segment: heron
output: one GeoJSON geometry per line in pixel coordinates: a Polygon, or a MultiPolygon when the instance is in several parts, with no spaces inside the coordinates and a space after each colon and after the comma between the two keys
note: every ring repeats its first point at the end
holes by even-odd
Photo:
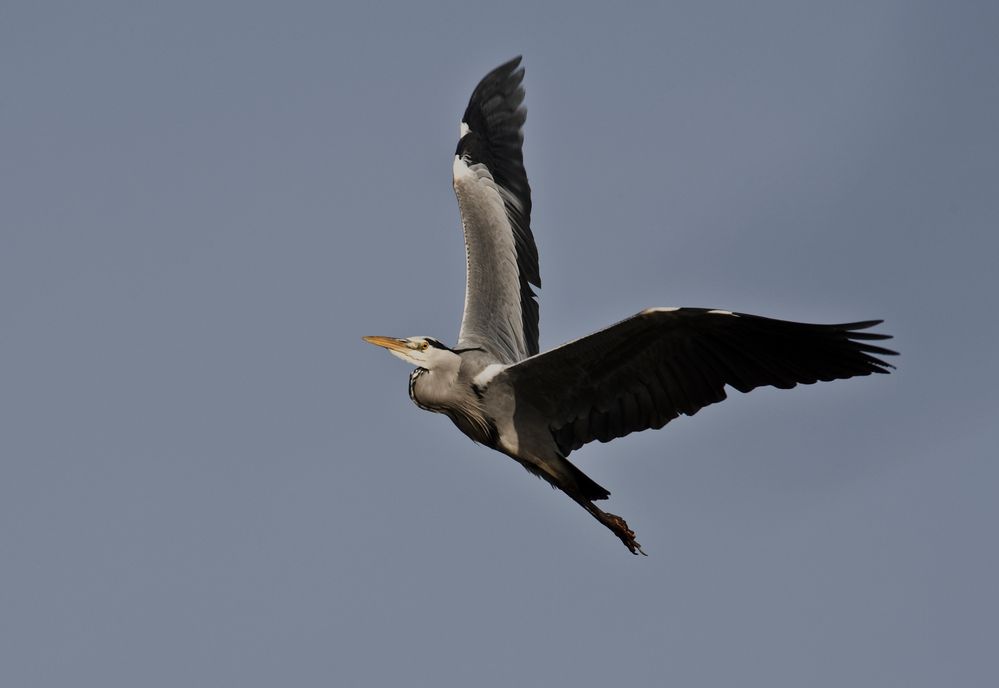
{"type": "Polygon", "coordinates": [[[879,357],[897,353],[873,343],[891,336],[868,331],[882,319],[828,325],[793,322],[719,309],[679,307],[648,308],[607,328],[540,353],[537,291],[541,286],[538,252],[530,224],[533,200],[523,161],[523,130],[526,119],[524,73],[519,56],[489,72],[475,87],[460,123],[452,173],[466,249],[466,277],[464,307],[456,345],[451,347],[428,335],[404,338],[369,336],[362,338],[416,367],[409,376],[408,395],[419,408],[446,415],[469,439],[507,455],[572,499],[619,538],[632,554],[645,554],[626,520],[595,505],[611,494],[567,459],[572,452],[595,440],[605,442],[647,429],[658,429],[681,415],[692,416],[705,406],[725,400],[727,386],[744,393],[765,385],[786,390],[799,385],[888,372],[894,367],[879,357]]]}

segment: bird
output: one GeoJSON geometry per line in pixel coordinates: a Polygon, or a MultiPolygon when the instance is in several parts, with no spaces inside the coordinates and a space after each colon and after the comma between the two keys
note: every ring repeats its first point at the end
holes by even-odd
{"type": "Polygon", "coordinates": [[[532,198],[523,160],[525,109],[524,71],[520,55],[489,72],[475,87],[461,121],[451,172],[466,248],[465,299],[457,342],[453,348],[430,336],[406,337],[367,336],[362,338],[414,366],[408,385],[409,396],[420,409],[446,415],[469,439],[505,454],[573,500],[618,537],[632,554],[646,554],[625,520],[596,506],[611,493],[568,460],[570,453],[595,440],[605,442],[647,429],[659,429],[681,415],[692,416],[704,407],[726,399],[726,386],[743,393],[765,386],[779,388],[890,372],[894,367],[880,357],[898,354],[874,343],[892,336],[869,331],[883,320],[828,324],[793,322],[719,309],[680,307],[649,307],[607,328],[544,352],[539,352],[539,309],[536,290],[541,288],[538,251],[531,227],[532,198]]]}

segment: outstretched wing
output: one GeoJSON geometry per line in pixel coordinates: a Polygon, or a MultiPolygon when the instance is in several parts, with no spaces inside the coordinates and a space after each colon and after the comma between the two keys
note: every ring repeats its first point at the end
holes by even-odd
{"type": "Polygon", "coordinates": [[[682,308],[678,309],[648,309],[609,328],[510,366],[500,373],[513,388],[519,413],[544,413],[556,443],[564,455],[595,439],[604,442],[644,429],[661,427],[681,414],[692,415],[705,406],[726,399],[726,384],[744,393],[763,385],[781,388],[889,371],[893,367],[876,356],[896,355],[894,351],[869,343],[891,336],[861,331],[882,322],[878,320],[841,324],[804,324],[718,310],[682,308]]]}
{"type": "Polygon", "coordinates": [[[540,287],[537,247],[530,229],[531,197],[522,155],[523,127],[526,117],[522,84],[524,73],[519,56],[489,73],[475,88],[463,117],[453,168],[453,183],[463,226],[467,260],[465,303],[458,344],[460,348],[479,347],[493,354],[502,362],[512,363],[538,353],[538,306],[532,286],[540,287]]]}

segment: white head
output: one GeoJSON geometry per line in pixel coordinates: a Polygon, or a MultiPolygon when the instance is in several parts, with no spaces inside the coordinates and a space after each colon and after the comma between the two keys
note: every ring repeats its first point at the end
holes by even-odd
{"type": "Polygon", "coordinates": [[[389,337],[375,336],[367,336],[362,339],[369,343],[385,348],[393,355],[413,365],[430,370],[441,367],[448,361],[454,361],[459,355],[432,337],[411,337],[402,339],[389,337]]]}

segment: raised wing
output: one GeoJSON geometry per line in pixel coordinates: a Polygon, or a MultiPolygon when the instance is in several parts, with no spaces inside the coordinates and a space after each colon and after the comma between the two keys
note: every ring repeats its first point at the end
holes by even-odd
{"type": "Polygon", "coordinates": [[[878,320],[841,324],[804,324],[718,310],[685,308],[677,309],[649,309],[604,330],[520,362],[500,373],[514,388],[518,411],[547,416],[553,437],[564,455],[593,440],[607,441],[640,430],[661,427],[681,414],[692,415],[703,407],[726,399],[725,384],[745,393],[761,386],[785,387],[886,372],[893,367],[876,356],[897,353],[869,342],[891,336],[861,331],[882,322],[878,320]]]}
{"type": "Polygon", "coordinates": [[[453,168],[453,183],[463,226],[467,260],[465,303],[458,344],[460,348],[479,347],[493,354],[502,362],[512,363],[538,353],[538,306],[532,286],[540,287],[537,247],[530,229],[531,197],[522,155],[523,127],[526,117],[522,84],[524,73],[519,56],[489,73],[475,88],[463,117],[453,168]]]}

